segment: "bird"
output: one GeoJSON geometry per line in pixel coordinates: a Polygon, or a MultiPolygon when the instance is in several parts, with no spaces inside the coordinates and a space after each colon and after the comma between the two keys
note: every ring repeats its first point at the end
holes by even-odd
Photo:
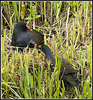
{"type": "MultiPolygon", "coordinates": [[[[73,68],[69,62],[65,59],[62,57],[62,61],[61,66],[59,79],[61,80],[61,77],[63,81],[66,82],[70,83],[71,84],[76,87],[78,87],[78,86],[80,82],[76,76],[76,74],[79,70],[73,68]]],[[[55,68],[55,62],[56,64],[55,60],[55,56],[51,51],[49,47],[46,45],[44,44],[38,47],[42,48],[41,49],[45,54],[48,61],[50,61],[51,64],[50,65],[51,71],[53,72],[55,68]]],[[[58,57],[57,58],[58,60],[58,57]]]]}
{"type": "Polygon", "coordinates": [[[28,46],[29,44],[29,48],[33,48],[34,47],[33,44],[40,45],[44,43],[44,35],[41,33],[35,30],[30,28],[27,24],[28,23],[22,22],[18,22],[15,26],[13,32],[11,46],[23,47],[24,48],[28,46]]]}

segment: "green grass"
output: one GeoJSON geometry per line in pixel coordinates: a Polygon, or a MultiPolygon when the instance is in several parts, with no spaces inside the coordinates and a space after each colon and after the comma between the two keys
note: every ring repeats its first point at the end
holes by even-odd
{"type": "Polygon", "coordinates": [[[22,4],[23,3],[21,2],[14,2],[10,3],[9,1],[5,2],[5,1],[0,2],[2,3],[1,11],[3,10],[5,11],[1,13],[1,28],[2,32],[1,37],[1,98],[9,98],[7,99],[13,98],[17,99],[18,98],[22,99],[37,98],[47,98],[51,99],[56,98],[60,98],[64,99],[68,98],[91,99],[92,97],[92,1],[73,1],[75,2],[69,1],[61,1],[55,2],[57,1],[52,2],[48,1],[40,2],[27,2],[27,6],[31,7],[24,10],[24,7],[22,9],[22,5],[24,5],[26,9],[26,3],[22,4]],[[42,52],[38,53],[38,50],[35,48],[28,51],[25,48],[23,52],[24,53],[18,52],[18,47],[16,50],[12,51],[10,46],[13,29],[14,25],[21,20],[29,23],[30,27],[32,27],[39,31],[41,30],[44,35],[45,35],[44,39],[44,43],[48,45],[55,56],[56,62],[55,68],[56,66],[56,68],[53,73],[50,73],[50,62],[46,62],[45,56],[42,52]],[[63,57],[72,64],[75,68],[79,70],[77,76],[79,79],[81,83],[82,89],[80,88],[76,89],[75,87],[65,87],[63,80],[60,81],[58,77],[59,75],[60,67],[62,58],[57,60],[57,56],[59,57],[63,57]],[[50,29],[54,31],[57,34],[53,34],[51,39],[47,43],[46,38],[46,33],[50,31],[50,29]],[[6,27],[4,23],[8,23],[6,27]],[[61,81],[62,83],[62,88],[60,85],[61,81]],[[11,28],[9,30],[7,26],[11,28]],[[23,19],[20,18],[22,15],[23,19]]]}

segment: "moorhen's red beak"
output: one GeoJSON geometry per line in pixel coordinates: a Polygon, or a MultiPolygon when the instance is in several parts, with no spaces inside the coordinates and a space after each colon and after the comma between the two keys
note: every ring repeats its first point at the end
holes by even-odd
{"type": "Polygon", "coordinates": [[[31,31],[33,30],[26,24],[27,29],[31,31]]]}
{"type": "Polygon", "coordinates": [[[38,45],[34,42],[30,42],[35,46],[36,46],[38,45]]]}
{"type": "Polygon", "coordinates": [[[41,49],[42,46],[41,45],[37,46],[41,49]]]}

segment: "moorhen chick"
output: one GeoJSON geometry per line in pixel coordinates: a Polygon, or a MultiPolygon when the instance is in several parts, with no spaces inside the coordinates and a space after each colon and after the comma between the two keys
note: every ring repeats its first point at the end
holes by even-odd
{"type": "MultiPolygon", "coordinates": [[[[61,79],[64,79],[62,80],[66,82],[66,81],[73,85],[73,86],[78,87],[79,83],[80,83],[76,76],[74,75],[79,71],[75,69],[70,65],[70,63],[68,61],[63,58],[62,57],[62,61],[61,66],[59,79],[63,78],[61,79]],[[62,76],[63,77],[61,77],[61,76],[62,76]]],[[[41,50],[45,53],[46,57],[48,60],[49,62],[49,59],[51,63],[50,66],[51,70],[53,73],[55,66],[54,68],[55,64],[55,57],[48,46],[43,44],[42,46],[41,44],[41,50]]]]}
{"type": "Polygon", "coordinates": [[[37,43],[35,44],[40,45],[44,43],[44,35],[37,31],[29,28],[29,26],[24,22],[18,22],[15,26],[13,32],[11,45],[14,46],[23,47],[27,47],[25,46],[29,45],[29,48],[33,48],[34,47],[33,44],[37,43]]]}

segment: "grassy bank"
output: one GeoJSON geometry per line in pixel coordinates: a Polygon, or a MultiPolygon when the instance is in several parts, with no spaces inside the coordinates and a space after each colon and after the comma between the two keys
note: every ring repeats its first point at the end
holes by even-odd
{"type": "Polygon", "coordinates": [[[2,4],[1,9],[1,98],[55,98],[77,98],[86,99],[84,98],[91,99],[92,97],[92,2],[90,1],[77,1],[71,2],[73,1],[65,2],[61,1],[55,2],[22,2],[8,2],[2,1],[1,4],[2,4]],[[21,21],[23,21],[28,23],[30,27],[35,29],[41,32],[45,35],[44,43],[48,45],[55,56],[63,57],[72,64],[75,68],[79,70],[78,77],[79,81],[80,79],[82,90],[80,87],[77,89],[74,87],[66,87],[64,86],[64,82],[59,80],[58,75],[59,77],[59,70],[58,70],[60,61],[56,66],[55,66],[57,70],[55,72],[51,73],[50,72],[49,62],[46,61],[45,56],[42,52],[38,53],[38,50],[35,48],[28,51],[25,48],[23,54],[22,52],[18,52],[18,49],[12,51],[12,47],[10,45],[13,32],[14,25],[21,21]],[[50,32],[52,33],[52,37],[47,43],[46,38],[46,33],[48,33],[50,32]],[[60,83],[62,82],[62,88],[60,84],[60,83]]]}

